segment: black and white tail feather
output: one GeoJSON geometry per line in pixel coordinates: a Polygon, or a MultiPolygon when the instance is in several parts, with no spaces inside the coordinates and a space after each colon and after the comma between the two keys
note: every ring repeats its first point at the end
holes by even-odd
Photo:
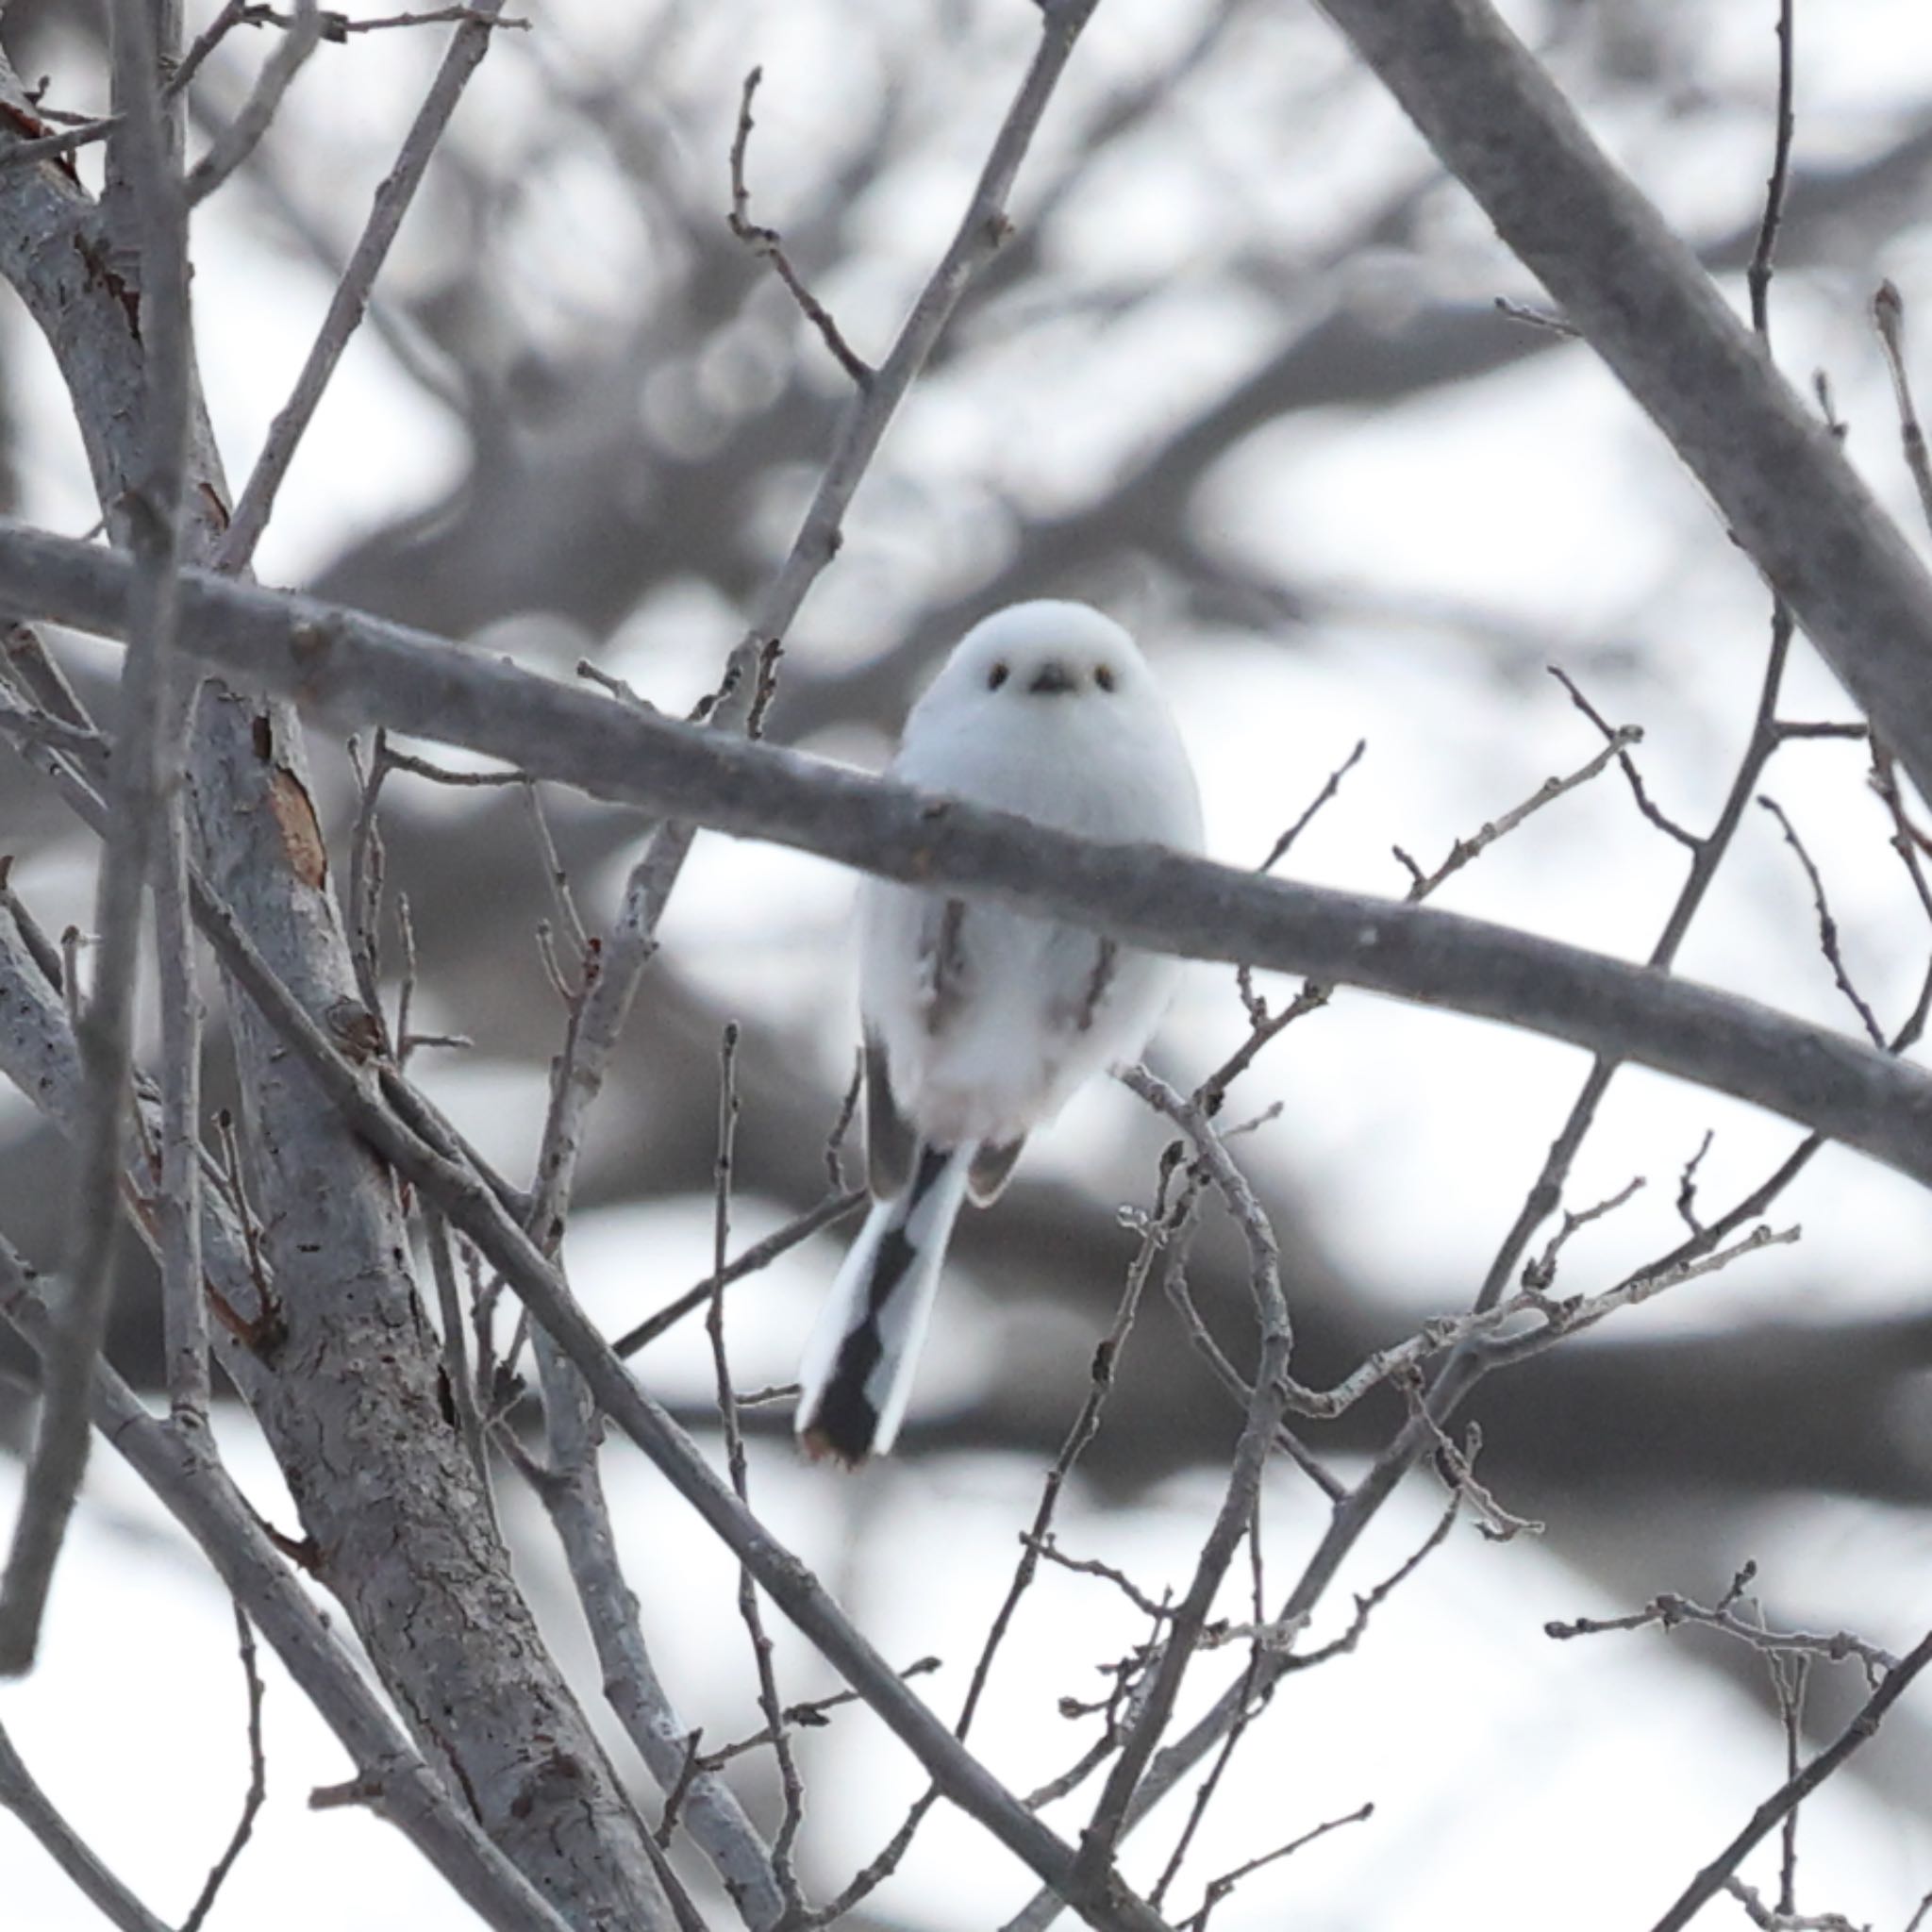
{"type": "MultiPolygon", "coordinates": [[[[859,891],[860,1005],[865,1025],[868,1167],[875,1204],[844,1262],[805,1355],[795,1427],[807,1453],[853,1466],[891,1449],[902,1424],[949,1240],[963,1204],[989,1205],[1004,1188],[1030,1129],[1048,1121],[1089,1076],[1139,1053],[1168,998],[1174,963],[1048,918],[875,879],[859,891]]],[[[908,783],[1087,836],[1199,850],[1199,799],[1182,741],[1148,669],[1124,630],[1085,606],[1041,601],[999,611],[966,634],[909,717],[891,773],[908,783]]]]}
{"type": "Polygon", "coordinates": [[[900,1193],[876,1201],[843,1263],[809,1341],[802,1365],[796,1430],[808,1454],[853,1466],[891,1448],[903,1420],[951,1233],[966,1193],[973,1151],[920,1146],[915,1153],[910,1179],[900,1193]]]}

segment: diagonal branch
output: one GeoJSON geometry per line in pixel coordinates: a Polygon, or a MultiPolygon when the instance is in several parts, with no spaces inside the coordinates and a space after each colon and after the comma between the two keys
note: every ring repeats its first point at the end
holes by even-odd
{"type": "Polygon", "coordinates": [[[1924,791],[1932,791],[1932,584],[1902,535],[1849,465],[1836,438],[1782,378],[1685,242],[1603,152],[1552,80],[1485,0],[1323,0],[1323,7],[1569,318],[1656,422],[1719,508],[1735,536],[1924,791]]]}
{"type": "Polygon", "coordinates": [[[272,423],[264,447],[235,508],[216,560],[219,569],[235,573],[246,568],[271,516],[278,491],[343,351],[365,312],[371,291],[435,150],[471,76],[489,49],[503,0],[481,0],[465,13],[395,163],[379,187],[367,224],[345,270],[291,395],[272,423]]]}
{"type": "Polygon", "coordinates": [[[150,1911],[104,1863],[69,1823],[33,1775],[5,1729],[0,1724],[0,1809],[13,1814],[41,1843],[104,1918],[122,1932],[170,1932],[166,1924],[150,1911]]]}
{"type": "MultiPolygon", "coordinates": [[[[527,773],[672,816],[803,849],[882,875],[972,891],[1044,910],[1169,953],[1308,974],[1501,1022],[1698,1082],[1808,1125],[1932,1184],[1932,1078],[1845,1037],[1660,972],[1460,916],[1267,877],[1162,851],[1101,844],[861,775],[819,759],[655,717],[393,625],[190,572],[181,577],[184,643],[198,656],[356,724],[374,722],[501,758],[527,773]]],[[[0,603],[109,635],[125,628],[128,564],[114,555],[0,522],[0,603]]]]}
{"type": "MultiPolygon", "coordinates": [[[[173,1424],[153,1418],[116,1373],[100,1363],[93,1371],[92,1395],[95,1424],[199,1546],[358,1764],[364,1797],[404,1831],[486,1924],[504,1932],[564,1932],[564,1923],[491,1842],[412,1747],[325,1617],[297,1582],[252,1509],[209,1451],[173,1424]]],[[[49,1325],[32,1271],[9,1246],[0,1241],[0,1316],[44,1354],[49,1325]]]]}
{"type": "Polygon", "coordinates": [[[1655,1926],[1652,1932],[1680,1932],[1719,1890],[1751,1849],[1876,1732],[1884,1715],[1932,1659],[1932,1633],[1928,1633],[1904,1658],[1894,1665],[1836,1740],[1808,1761],[1759,1807],[1733,1840],[1702,1871],[1655,1926]]]}

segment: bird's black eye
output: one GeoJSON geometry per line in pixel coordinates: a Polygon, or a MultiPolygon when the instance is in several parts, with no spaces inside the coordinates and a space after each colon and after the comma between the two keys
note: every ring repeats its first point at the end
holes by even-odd
{"type": "Polygon", "coordinates": [[[1111,667],[1104,662],[1096,666],[1094,673],[1094,680],[1099,689],[1107,692],[1112,692],[1116,688],[1116,676],[1111,667]]]}
{"type": "Polygon", "coordinates": [[[989,691],[997,691],[1007,682],[1010,674],[1008,665],[1004,661],[998,661],[993,664],[989,674],[987,682],[989,691]]]}

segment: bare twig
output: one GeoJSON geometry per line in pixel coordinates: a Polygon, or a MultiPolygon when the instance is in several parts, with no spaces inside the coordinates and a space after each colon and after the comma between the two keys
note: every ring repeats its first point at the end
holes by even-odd
{"type": "Polygon", "coordinates": [[[227,1846],[213,1866],[180,1932],[199,1932],[237,1860],[247,1843],[266,1796],[266,1761],[262,1731],[263,1683],[258,1666],[254,1633],[245,1612],[238,1602],[233,1611],[247,1695],[247,1734],[251,1776],[241,1814],[227,1846]]]}
{"type": "Polygon", "coordinates": [[[1794,128],[1794,58],[1792,0],[1780,0],[1776,25],[1778,62],[1774,158],[1767,184],[1760,225],[1746,275],[1754,331],[1768,342],[1770,334],[1769,295],[1775,249],[1788,185],[1790,158],[1794,128]]]}
{"type": "Polygon", "coordinates": [[[225,4],[174,68],[164,86],[164,99],[171,104],[191,83],[208,57],[241,21],[247,10],[249,0],[225,0],[225,4]]]}
{"type": "MultiPolygon", "coordinates": [[[[1695,836],[1674,822],[1655,804],[1627,748],[1618,752],[1618,760],[1641,813],[1654,825],[1679,843],[1695,852],[1700,842],[1695,836]]],[[[1614,741],[1617,733],[1565,670],[1550,664],[1548,673],[1562,686],[1577,708],[1597,727],[1607,741],[1614,741]]]]}
{"type": "Polygon", "coordinates": [[[245,160],[263,138],[287,91],[321,39],[324,19],[316,0],[293,0],[294,13],[289,30],[267,60],[254,89],[229,125],[224,128],[188,175],[184,186],[189,206],[196,206],[214,192],[245,160]]]}
{"type": "Polygon", "coordinates": [[[0,171],[61,158],[83,147],[108,138],[123,124],[118,114],[86,121],[69,128],[15,144],[0,157],[0,171]]]}
{"type": "Polygon", "coordinates": [[[561,930],[571,946],[579,975],[583,973],[591,942],[579,912],[537,787],[533,781],[524,781],[523,795],[544,872],[545,881],[561,930]]]}
{"type": "Polygon", "coordinates": [[[862,391],[874,382],[876,372],[851,347],[828,309],[813,295],[786,255],[778,230],[751,222],[749,210],[749,192],[745,176],[746,152],[754,125],[752,108],[755,93],[763,77],[761,68],[755,66],[745,75],[735,136],[730,149],[730,210],[726,220],[733,235],[770,265],[830,353],[862,391]]]}
{"type": "Polygon", "coordinates": [[[1677,1212],[1693,1237],[1703,1234],[1703,1225],[1696,1213],[1697,1174],[1713,1142],[1715,1130],[1707,1129],[1698,1148],[1686,1163],[1681,1172],[1675,1204],[1677,1212]]]}
{"type": "MultiPolygon", "coordinates": [[[[1847,1630],[1826,1633],[1800,1630],[1779,1631],[1740,1613],[1734,1595],[1710,1607],[1671,1592],[1662,1592],[1637,1613],[1607,1619],[1583,1618],[1547,1623],[1544,1634],[1557,1640],[1656,1627],[1668,1632],[1684,1626],[1707,1626],[1721,1631],[1769,1656],[1802,1655],[1831,1662],[1856,1659],[1863,1666],[1869,1685],[1874,1688],[1900,1662],[1894,1655],[1847,1630]]],[[[1748,1579],[1754,1571],[1749,1565],[1740,1574],[1748,1579]]]]}
{"type": "Polygon", "coordinates": [[[1336,797],[1342,782],[1366,754],[1366,739],[1358,740],[1344,760],[1330,772],[1322,788],[1297,819],[1280,835],[1257,870],[1269,873],[1291,849],[1301,835],[1324,806],[1336,797]]]}
{"type": "Polygon", "coordinates": [[[1869,1932],[1869,1927],[1861,1927],[1836,1911],[1818,1914],[1801,1913],[1769,1906],[1755,1889],[1734,1874],[1724,1878],[1723,1890],[1739,1903],[1753,1924],[1762,1932],[1869,1932]]]}
{"type": "Polygon", "coordinates": [[[1904,301],[1896,286],[1889,280],[1882,281],[1872,301],[1874,319],[1894,391],[1906,462],[1917,491],[1923,513],[1928,525],[1932,526],[1932,460],[1928,460],[1926,440],[1917,413],[1904,356],[1904,301]]]}
{"type": "Polygon", "coordinates": [[[13,924],[35,964],[53,990],[61,991],[65,979],[65,968],[58,951],[13,889],[10,880],[12,855],[0,856],[0,905],[13,924]]]}
{"type": "Polygon", "coordinates": [[[1370,1819],[1375,1810],[1372,1801],[1349,1813],[1327,1820],[1271,1852],[1252,1859],[1209,1882],[1200,1908],[1181,1924],[1180,1932],[1203,1932],[1214,1908],[1249,1874],[1293,1854],[1339,1828],[1370,1819]]]}
{"type": "Polygon", "coordinates": [[[1628,747],[1642,741],[1641,727],[1628,725],[1616,728],[1602,752],[1568,776],[1548,778],[1529,798],[1493,821],[1486,823],[1471,837],[1457,840],[1441,864],[1427,874],[1398,846],[1394,854],[1412,875],[1406,897],[1413,904],[1429,896],[1445,881],[1537,812],[1562,796],[1595,778],[1628,747]]]}
{"type": "MultiPolygon", "coordinates": [[[[858,1701],[858,1693],[848,1690],[823,1698],[808,1700],[786,1707],[782,1713],[783,1726],[797,1728],[819,1728],[828,1724],[830,1712],[858,1701]]],[[[690,1762],[699,1771],[715,1771],[738,1757],[774,1743],[776,1736],[769,1723],[758,1731],[708,1753],[698,1752],[693,1744],[690,1762]]],[[[941,1669],[941,1660],[933,1656],[915,1660],[901,1672],[902,1678],[908,1680],[941,1669]]]]}
{"type": "Polygon", "coordinates": [[[844,1195],[848,1191],[843,1161],[843,1151],[849,1130],[856,1116],[864,1078],[864,1057],[861,1049],[855,1049],[852,1075],[825,1143],[824,1154],[828,1187],[835,1195],[844,1195]]]}
{"type": "Polygon", "coordinates": [[[1513,321],[1571,340],[1580,339],[1581,331],[1560,315],[1547,309],[1534,307],[1507,297],[1498,296],[1492,300],[1497,312],[1513,321]]]}
{"type": "MultiPolygon", "coordinates": [[[[1059,1548],[1049,1531],[1037,1541],[1038,1553],[1047,1561],[1073,1574],[1094,1575],[1109,1581],[1143,1614],[1157,1622],[1166,1619],[1171,1612],[1166,1605],[1157,1603],[1139,1589],[1124,1572],[1098,1559],[1072,1557],[1059,1548]]],[[[1030,1541],[1027,1533],[1022,1531],[1021,1540],[1024,1544],[1030,1541]]]]}
{"type": "Polygon", "coordinates": [[[469,1366],[465,1312],[451,1249],[450,1232],[441,1215],[432,1208],[424,1214],[424,1230],[437,1291],[443,1355],[443,1374],[459,1434],[476,1471],[479,1487],[495,1521],[495,1509],[486,1439],[476,1396],[476,1386],[469,1366]]]}
{"type": "Polygon", "coordinates": [[[1074,1885],[1096,1883],[1108,1869],[1140,1782],[1174,1708],[1183,1675],[1201,1637],[1223,1578],[1241,1538],[1252,1532],[1263,1468],[1282,1421],[1293,1340],[1291,1323],[1280,1281],[1278,1248],[1267,1218],[1199,1103],[1186,1100],[1143,1070],[1136,1070],[1128,1083],[1179,1124],[1191,1139],[1198,1162],[1225,1204],[1249,1247],[1251,1286],[1260,1330],[1259,1357],[1250,1399],[1221,1507],[1201,1548],[1188,1590],[1174,1611],[1142,1707],[1124,1740],[1082,1838],[1074,1885]]]}
{"type": "MultiPolygon", "coordinates": [[[[807,1909],[792,1860],[792,1848],[803,1815],[804,1794],[777,1689],[771,1641],[766,1631],[751,1568],[740,1565],[739,1609],[751,1642],[761,1707],[778,1772],[784,1807],[780,1826],[772,1843],[772,1862],[790,1916],[802,1916],[807,1909]]],[[[740,1108],[736,1083],[737,1023],[726,1024],[721,1044],[713,1222],[713,1279],[722,1275],[726,1265],[736,1132],[740,1108]]],[[[730,1375],[724,1323],[723,1285],[713,1292],[707,1317],[728,1471],[733,1490],[741,1504],[748,1502],[748,1472],[739,1411],[730,1375]]]]}
{"type": "Polygon", "coordinates": [[[1741,1830],[1697,1876],[1657,1923],[1652,1932],[1680,1932],[1731,1876],[1751,1850],[1875,1733],[1885,1714],[1932,1659],[1932,1632],[1925,1637],[1890,1671],[1837,1739],[1816,1756],[1760,1805],[1741,1830]]]}
{"type": "Polygon", "coordinates": [[[721,1290],[767,1267],[770,1263],[822,1230],[848,1217],[864,1205],[869,1196],[862,1188],[830,1195],[762,1241],[744,1250],[722,1271],[696,1284],[614,1341],[611,1348],[624,1358],[647,1346],[686,1316],[708,1304],[721,1290]]]}
{"type": "Polygon", "coordinates": [[[1645,1185],[1643,1176],[1636,1176],[1619,1191],[1582,1210],[1564,1211],[1561,1225],[1546,1245],[1542,1254],[1525,1267],[1524,1280],[1525,1288],[1545,1293],[1555,1282],[1561,1251],[1580,1229],[1626,1205],[1645,1185]]]}
{"type": "Polygon", "coordinates": [[[258,463],[234,508],[215,561],[216,570],[235,575],[246,568],[269,521],[279,488],[342,352],[367,307],[370,292],[435,149],[469,80],[494,38],[490,25],[502,11],[503,0],[482,0],[467,9],[395,163],[378,190],[370,218],[330,302],[328,311],[289,400],[273,422],[258,463]]]}
{"type": "Polygon", "coordinates": [[[1837,924],[1830,911],[1822,877],[1808,852],[1783,808],[1769,796],[1760,796],[1758,803],[1777,820],[1786,841],[1796,855],[1809,883],[1814,901],[1821,948],[1840,991],[1856,1010],[1870,1040],[1882,1050],[1886,1044],[1886,1036],[1869,1005],[1854,986],[1843,961],[1837,924]]]}

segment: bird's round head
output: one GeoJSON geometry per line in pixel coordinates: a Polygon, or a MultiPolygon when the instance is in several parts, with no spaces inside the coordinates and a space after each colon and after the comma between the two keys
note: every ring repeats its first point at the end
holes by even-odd
{"type": "Polygon", "coordinates": [[[1004,705],[1064,705],[1071,701],[1101,701],[1131,692],[1151,676],[1132,639],[1119,625],[1088,606],[1068,601],[1040,600],[1009,606],[982,620],[960,640],[936,679],[930,695],[957,703],[974,693],[996,698],[1004,705]]]}

